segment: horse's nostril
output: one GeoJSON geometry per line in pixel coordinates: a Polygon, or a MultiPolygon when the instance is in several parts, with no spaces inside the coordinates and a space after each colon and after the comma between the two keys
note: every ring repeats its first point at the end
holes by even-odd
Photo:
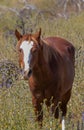
{"type": "Polygon", "coordinates": [[[27,80],[28,80],[32,73],[32,70],[30,68],[29,70],[24,72],[24,79],[27,80]]]}
{"type": "Polygon", "coordinates": [[[28,72],[28,77],[30,77],[32,73],[32,70],[30,68],[28,72]]]}

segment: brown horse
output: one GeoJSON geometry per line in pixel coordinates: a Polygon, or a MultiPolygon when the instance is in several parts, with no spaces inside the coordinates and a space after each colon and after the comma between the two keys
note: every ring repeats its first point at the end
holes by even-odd
{"type": "MultiPolygon", "coordinates": [[[[32,34],[26,34],[22,36],[16,29],[15,34],[18,40],[17,47],[17,48],[19,55],[19,64],[22,71],[23,71],[24,79],[29,80],[30,92],[31,90],[32,96],[32,102],[35,109],[36,119],[40,123],[42,122],[43,118],[42,104],[44,99],[46,99],[46,104],[48,108],[51,104],[51,97],[52,99],[52,103],[55,105],[52,105],[52,113],[54,113],[55,118],[58,118],[59,117],[59,113],[58,104],[60,101],[60,108],[62,112],[62,116],[63,118],[66,114],[67,110],[67,104],[70,98],[71,94],[72,86],[74,78],[74,61],[75,49],[73,45],[69,42],[59,37],[49,37],[42,39],[41,36],[41,28],[38,33],[32,34]]],[[[64,128],[64,120],[62,120],[63,130],[64,128]]]]}

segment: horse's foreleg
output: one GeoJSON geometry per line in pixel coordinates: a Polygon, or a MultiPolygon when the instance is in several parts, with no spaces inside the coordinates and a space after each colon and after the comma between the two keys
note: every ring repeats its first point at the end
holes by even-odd
{"type": "Polygon", "coordinates": [[[65,119],[66,118],[62,117],[62,130],[65,130],[65,119]]]}
{"type": "Polygon", "coordinates": [[[39,125],[42,126],[43,117],[43,113],[42,106],[43,100],[39,98],[40,99],[36,99],[34,96],[32,99],[32,102],[33,104],[36,117],[36,121],[38,121],[39,125]]]}

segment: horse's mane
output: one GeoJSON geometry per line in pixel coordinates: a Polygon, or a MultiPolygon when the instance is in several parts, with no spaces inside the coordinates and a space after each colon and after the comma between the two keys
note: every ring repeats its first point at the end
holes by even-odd
{"type": "MultiPolygon", "coordinates": [[[[41,43],[42,41],[43,53],[44,58],[47,63],[48,63],[52,62],[50,61],[54,59],[56,61],[58,61],[59,53],[55,50],[57,49],[55,49],[50,45],[49,44],[46,40],[42,39],[41,43]]],[[[54,62],[55,61],[53,61],[53,62],[54,62]]]]}

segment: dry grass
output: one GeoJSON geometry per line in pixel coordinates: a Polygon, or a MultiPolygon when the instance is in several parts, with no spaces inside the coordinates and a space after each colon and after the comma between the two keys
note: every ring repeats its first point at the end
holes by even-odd
{"type": "MultiPolygon", "coordinates": [[[[68,111],[66,119],[66,130],[77,130],[78,124],[80,124],[79,129],[79,130],[83,130],[82,127],[82,122],[84,119],[82,121],[84,111],[84,62],[84,12],[77,16],[73,16],[69,19],[68,20],[62,19],[46,19],[48,18],[43,19],[42,16],[38,21],[36,25],[33,29],[34,33],[40,26],[42,29],[42,35],[45,36],[53,36],[57,35],[62,37],[65,38],[73,43],[76,49],[76,62],[75,64],[76,68],[75,78],[73,86],[72,94],[71,99],[68,105],[68,111]]],[[[37,123],[34,122],[35,117],[31,101],[31,94],[28,85],[28,83],[22,80],[17,80],[12,87],[7,89],[4,85],[3,88],[0,88],[0,130],[39,130],[37,123]]],[[[4,59],[8,59],[13,61],[16,65],[17,63],[17,55],[14,49],[15,48],[16,40],[15,35],[14,37],[14,32],[16,25],[16,18],[17,20],[16,16],[13,22],[13,15],[11,14],[7,14],[9,15],[5,15],[5,20],[7,19],[7,21],[5,21],[2,19],[0,24],[1,28],[0,32],[0,60],[4,59]],[[13,34],[7,34],[8,30],[12,30],[13,34]],[[6,29],[4,31],[4,27],[5,25],[6,29]]],[[[51,126],[52,130],[60,130],[61,126],[59,125],[59,121],[55,120],[51,114],[47,112],[45,104],[43,108],[44,109],[44,113],[43,130],[49,130],[51,126]]],[[[36,14],[35,14],[31,16],[31,21],[33,25],[34,23],[36,14]]],[[[27,21],[27,25],[29,28],[29,24],[27,21]]],[[[3,3],[4,2],[5,4],[5,1],[1,2],[3,3]]],[[[14,0],[15,4],[17,3],[14,0]]],[[[40,1],[41,0],[37,1],[40,2],[40,1]]],[[[21,30],[20,27],[19,30],[21,30]]]]}

